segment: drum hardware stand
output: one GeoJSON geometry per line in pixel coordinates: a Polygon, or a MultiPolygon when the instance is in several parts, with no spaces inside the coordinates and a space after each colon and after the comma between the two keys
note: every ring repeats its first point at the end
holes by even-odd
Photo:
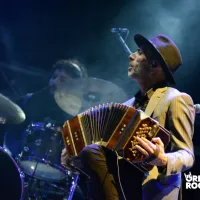
{"type": "Polygon", "coordinates": [[[36,165],[35,165],[33,173],[32,172],[31,177],[34,177],[37,167],[39,162],[36,162],[36,165]]]}
{"type": "Polygon", "coordinates": [[[51,149],[47,152],[46,152],[45,156],[45,160],[43,157],[42,161],[43,160],[45,164],[48,164],[47,160],[49,155],[52,151],[51,149]]]}
{"type": "Polygon", "coordinates": [[[74,159],[70,158],[68,159],[68,163],[71,168],[72,173],[74,170],[76,174],[77,173],[82,174],[87,177],[87,179],[90,179],[90,176],[78,167],[74,165],[73,160],[74,159]]]}
{"type": "Polygon", "coordinates": [[[40,182],[41,180],[36,179],[32,177],[29,178],[30,182],[27,183],[28,190],[27,194],[28,192],[28,196],[29,200],[34,200],[32,199],[37,200],[43,200],[41,199],[46,198],[49,190],[48,188],[45,192],[46,193],[41,193],[40,190],[40,182]],[[36,186],[36,189],[37,187],[36,191],[31,194],[31,188],[35,182],[36,186]]]}
{"type": "Polygon", "coordinates": [[[41,186],[39,184],[40,180],[34,178],[35,173],[39,162],[37,162],[34,168],[34,170],[32,174],[29,176],[31,176],[30,179],[30,183],[28,185],[29,188],[28,189],[28,195],[30,191],[29,190],[30,190],[32,185],[33,185],[34,181],[36,181],[36,182],[37,188],[36,186],[37,190],[35,194],[34,192],[34,196],[36,197],[36,200],[41,200],[41,195],[40,197],[38,190],[40,189],[37,189],[41,186]]]}
{"type": "MultiPolygon", "coordinates": [[[[74,172],[76,175],[73,182],[72,187],[71,185],[69,195],[67,199],[64,198],[63,200],[72,200],[74,192],[76,188],[78,180],[80,174],[82,174],[87,177],[87,181],[85,181],[87,185],[88,185],[88,184],[90,181],[90,176],[78,167],[77,167],[71,162],[74,160],[70,159],[69,160],[69,165],[71,166],[72,170],[72,173],[74,169],[75,172],[74,172]]],[[[67,174],[67,171],[66,172],[67,174]]],[[[88,194],[87,195],[88,197],[88,194]]]]}
{"type": "MultiPolygon", "coordinates": [[[[48,193],[50,189],[51,184],[49,182],[47,190],[45,190],[45,192],[41,195],[42,199],[47,197],[48,193]]],[[[45,183],[46,183],[46,182],[45,181],[45,183]]]]}
{"type": "MultiPolygon", "coordinates": [[[[50,183],[45,181],[45,185],[47,185],[50,189],[51,185],[55,190],[56,188],[58,192],[59,190],[63,192],[65,196],[66,194],[67,196],[67,190],[62,187],[57,186],[56,184],[50,183]]],[[[43,198],[46,197],[47,197],[48,191],[49,191],[48,189],[45,195],[47,196],[44,196],[43,194],[43,198]]]]}
{"type": "MultiPolygon", "coordinates": [[[[79,173],[76,173],[74,179],[73,183],[72,181],[72,187],[71,185],[70,190],[68,198],[66,200],[72,200],[74,192],[76,188],[79,176],[79,173]]],[[[65,200],[65,197],[64,199],[65,200]]]]}

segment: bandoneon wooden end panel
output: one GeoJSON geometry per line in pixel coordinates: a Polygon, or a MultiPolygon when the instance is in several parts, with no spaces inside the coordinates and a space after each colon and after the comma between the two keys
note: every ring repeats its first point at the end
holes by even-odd
{"type": "Polygon", "coordinates": [[[81,114],[79,114],[71,119],[66,121],[63,127],[62,133],[64,142],[68,152],[69,156],[75,156],[79,154],[84,147],[88,145],[84,137],[84,135],[80,121],[81,114]]]}
{"type": "Polygon", "coordinates": [[[170,133],[166,129],[159,125],[159,123],[151,118],[152,117],[145,116],[145,114],[141,112],[140,114],[139,121],[136,123],[135,121],[135,125],[128,137],[128,138],[125,139],[126,143],[122,142],[120,146],[118,145],[116,150],[118,151],[120,155],[129,161],[133,163],[146,161],[144,159],[144,155],[135,149],[135,145],[140,145],[138,141],[136,139],[137,135],[139,137],[143,137],[149,140],[150,141],[155,137],[160,137],[163,143],[165,148],[166,148],[170,140],[170,133]]]}

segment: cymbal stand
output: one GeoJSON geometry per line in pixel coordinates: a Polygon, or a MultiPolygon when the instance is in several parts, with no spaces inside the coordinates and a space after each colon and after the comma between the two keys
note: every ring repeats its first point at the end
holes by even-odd
{"type": "Polygon", "coordinates": [[[38,187],[40,186],[39,183],[40,185],[40,180],[35,179],[34,176],[39,162],[36,162],[36,164],[32,173],[30,176],[31,176],[30,181],[29,185],[28,183],[29,187],[28,185],[29,189],[30,189],[34,182],[35,181],[36,181],[37,189],[36,193],[34,193],[34,197],[37,198],[34,200],[41,200],[42,199],[40,195],[39,196],[39,191],[38,187]]]}
{"type": "Polygon", "coordinates": [[[67,200],[72,200],[74,192],[76,188],[79,176],[79,173],[75,173],[75,175],[74,179],[72,183],[72,187],[71,185],[70,190],[67,200]]]}

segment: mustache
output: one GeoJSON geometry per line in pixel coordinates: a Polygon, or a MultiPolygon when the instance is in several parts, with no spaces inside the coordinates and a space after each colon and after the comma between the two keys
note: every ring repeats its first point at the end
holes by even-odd
{"type": "Polygon", "coordinates": [[[133,67],[133,72],[135,73],[139,73],[140,71],[140,67],[141,66],[137,65],[133,67]]]}

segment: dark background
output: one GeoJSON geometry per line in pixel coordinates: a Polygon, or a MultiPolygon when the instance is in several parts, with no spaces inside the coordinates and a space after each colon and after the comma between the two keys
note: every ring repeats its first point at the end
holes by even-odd
{"type": "MultiPolygon", "coordinates": [[[[133,96],[138,88],[136,84],[127,78],[128,57],[121,44],[114,34],[110,31],[112,27],[124,27],[129,29],[130,33],[127,40],[128,45],[133,52],[137,48],[133,41],[133,35],[139,33],[149,38],[156,34],[161,33],[168,35],[173,39],[180,49],[183,59],[183,64],[176,74],[177,86],[178,89],[191,95],[195,104],[200,102],[200,69],[198,68],[200,64],[200,50],[199,46],[200,26],[200,1],[198,0],[156,0],[152,1],[144,0],[125,0],[121,1],[113,0],[102,1],[98,0],[94,1],[90,0],[62,0],[53,1],[31,0],[27,1],[23,0],[19,1],[1,1],[0,8],[0,92],[8,96],[13,100],[29,92],[35,92],[46,85],[52,65],[59,59],[65,59],[72,58],[77,59],[83,63],[88,72],[89,76],[95,77],[109,81],[119,86],[126,92],[128,97],[133,96]]],[[[191,172],[196,175],[199,175],[200,138],[199,134],[200,128],[200,116],[196,116],[194,139],[195,148],[196,162],[191,172]]],[[[188,191],[183,189],[184,199],[195,198],[200,189],[188,191]]]]}

